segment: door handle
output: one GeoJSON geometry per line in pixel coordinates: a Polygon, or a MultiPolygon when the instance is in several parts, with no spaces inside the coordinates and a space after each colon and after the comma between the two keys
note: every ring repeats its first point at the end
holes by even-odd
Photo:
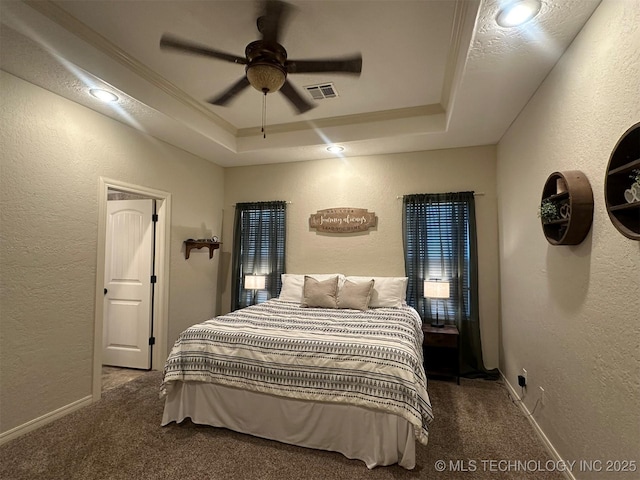
{"type": "Polygon", "coordinates": [[[107,288],[104,288],[104,294],[105,296],[108,292],[107,288]]]}

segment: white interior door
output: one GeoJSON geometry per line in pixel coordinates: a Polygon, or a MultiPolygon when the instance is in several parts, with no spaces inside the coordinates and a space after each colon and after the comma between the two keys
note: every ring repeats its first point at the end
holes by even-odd
{"type": "Polygon", "coordinates": [[[116,200],[107,202],[107,221],[105,249],[105,288],[103,330],[103,364],[122,367],[145,369],[151,368],[151,349],[149,340],[152,334],[152,291],[151,276],[153,272],[153,199],[142,200],[116,200]]]}

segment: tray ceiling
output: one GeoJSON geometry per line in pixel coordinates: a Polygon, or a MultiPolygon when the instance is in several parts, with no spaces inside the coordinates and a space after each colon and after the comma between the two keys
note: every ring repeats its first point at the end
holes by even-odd
{"type": "Polygon", "coordinates": [[[597,6],[600,0],[544,0],[539,16],[521,28],[505,29],[494,23],[500,4],[495,0],[466,0],[290,1],[295,8],[287,23],[280,41],[292,59],[338,57],[360,52],[364,60],[360,77],[337,74],[290,74],[288,80],[317,107],[298,116],[279,92],[266,96],[266,139],[260,132],[264,96],[249,87],[224,108],[205,102],[245,75],[243,66],[214,59],[159,50],[160,35],[167,32],[243,57],[246,44],[260,37],[256,27],[258,4],[252,1],[2,1],[1,6],[0,66],[3,70],[220,165],[229,166],[309,160],[336,156],[326,150],[328,144],[339,143],[346,148],[339,156],[371,155],[497,143],[597,6]],[[337,97],[313,101],[304,86],[333,83],[337,97]],[[86,93],[96,87],[108,88],[121,98],[116,104],[103,104],[86,93]]]}

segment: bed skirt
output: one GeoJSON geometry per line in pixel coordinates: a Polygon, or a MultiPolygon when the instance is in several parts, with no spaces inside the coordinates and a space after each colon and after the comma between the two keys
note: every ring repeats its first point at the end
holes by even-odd
{"type": "Polygon", "coordinates": [[[408,469],[415,468],[415,438],[413,426],[404,419],[396,415],[349,405],[314,402],[284,398],[207,383],[178,381],[173,384],[166,398],[162,422],[163,427],[172,422],[179,423],[189,417],[194,423],[226,428],[259,437],[299,446],[342,453],[348,458],[362,460],[368,468],[396,464],[408,469]]]}

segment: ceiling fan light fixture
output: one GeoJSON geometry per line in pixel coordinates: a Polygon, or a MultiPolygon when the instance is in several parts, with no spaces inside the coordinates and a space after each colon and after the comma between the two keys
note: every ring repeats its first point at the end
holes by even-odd
{"type": "Polygon", "coordinates": [[[506,28],[516,27],[525,24],[536,16],[539,12],[541,8],[541,4],[539,0],[519,0],[508,4],[498,12],[496,19],[497,24],[506,28]]]}
{"type": "Polygon", "coordinates": [[[278,65],[270,63],[253,63],[246,68],[246,75],[249,82],[254,88],[262,93],[273,93],[278,91],[284,85],[286,78],[286,72],[278,65]]]}

